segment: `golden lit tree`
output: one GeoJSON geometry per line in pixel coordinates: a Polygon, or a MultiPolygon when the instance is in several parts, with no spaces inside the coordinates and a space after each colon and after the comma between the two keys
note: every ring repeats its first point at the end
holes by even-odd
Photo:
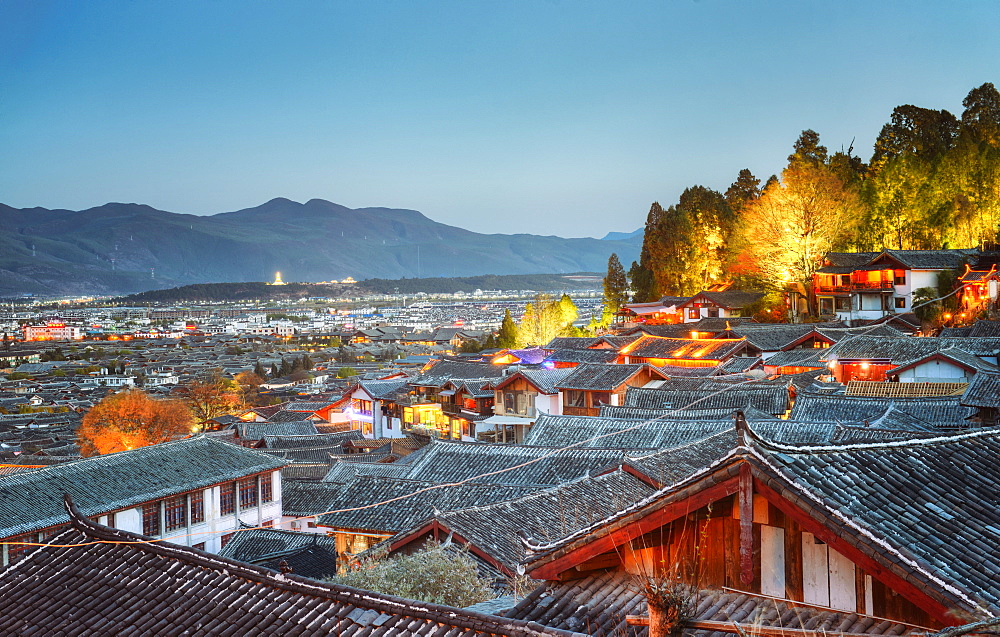
{"type": "Polygon", "coordinates": [[[826,252],[835,249],[844,238],[850,236],[858,218],[860,207],[857,192],[844,186],[844,182],[825,165],[811,162],[793,162],[783,173],[780,181],[769,185],[758,199],[747,206],[742,216],[741,239],[763,280],[776,289],[794,281],[811,286],[811,279],[826,252]]]}
{"type": "Polygon", "coordinates": [[[154,399],[141,390],[128,389],[108,396],[94,406],[84,417],[77,434],[82,456],[98,455],[133,449],[168,441],[190,434],[195,423],[191,411],[183,401],[168,399],[154,399]]]}

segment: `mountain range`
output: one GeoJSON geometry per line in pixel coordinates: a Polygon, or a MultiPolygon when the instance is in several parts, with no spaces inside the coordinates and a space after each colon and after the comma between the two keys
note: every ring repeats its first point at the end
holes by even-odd
{"type": "Polygon", "coordinates": [[[286,281],[326,281],[351,277],[355,279],[581,272],[603,272],[613,251],[625,265],[637,259],[643,233],[613,233],[604,239],[559,237],[528,234],[482,234],[437,222],[414,210],[381,208],[352,209],[317,198],[302,204],[280,197],[257,207],[205,216],[167,212],[140,204],[111,203],[81,211],[38,208],[19,209],[0,204],[0,295],[89,295],[122,294],[195,283],[267,281],[279,270],[286,281]]]}

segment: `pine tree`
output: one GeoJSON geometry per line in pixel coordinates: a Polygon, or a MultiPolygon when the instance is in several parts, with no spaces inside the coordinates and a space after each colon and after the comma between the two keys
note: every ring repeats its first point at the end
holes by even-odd
{"type": "Polygon", "coordinates": [[[498,334],[496,340],[496,346],[503,348],[513,348],[518,346],[518,329],[511,315],[509,308],[507,308],[498,334]]]}
{"type": "Polygon", "coordinates": [[[293,366],[289,363],[287,359],[283,358],[281,364],[279,371],[281,377],[285,377],[290,375],[294,370],[293,366]]]}
{"type": "Polygon", "coordinates": [[[270,377],[273,378],[277,378],[281,376],[280,371],[276,363],[272,363],[270,377]]]}
{"type": "Polygon", "coordinates": [[[254,368],[253,373],[257,376],[262,379],[267,379],[267,374],[262,365],[258,359],[254,368]]]}
{"type": "Polygon", "coordinates": [[[625,271],[616,253],[614,253],[609,257],[607,273],[604,279],[603,284],[605,304],[613,313],[618,311],[627,300],[628,294],[628,282],[625,271]]]}
{"type": "Polygon", "coordinates": [[[308,354],[303,354],[301,361],[301,365],[302,369],[306,370],[310,370],[314,367],[314,363],[311,359],[308,354]]]}

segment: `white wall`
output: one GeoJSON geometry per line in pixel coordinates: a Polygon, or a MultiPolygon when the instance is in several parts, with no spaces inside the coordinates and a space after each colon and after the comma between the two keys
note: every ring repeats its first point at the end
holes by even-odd
{"type": "Polygon", "coordinates": [[[972,375],[964,369],[946,361],[935,360],[923,363],[902,372],[898,375],[899,382],[968,382],[972,375]]]}

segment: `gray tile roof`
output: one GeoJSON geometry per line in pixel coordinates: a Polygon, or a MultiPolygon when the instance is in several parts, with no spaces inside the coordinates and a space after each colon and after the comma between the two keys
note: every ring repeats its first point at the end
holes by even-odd
{"type": "MultiPolygon", "coordinates": [[[[626,615],[648,615],[644,596],[637,594],[633,576],[616,569],[589,575],[581,579],[539,587],[518,603],[506,616],[543,623],[550,626],[585,631],[593,635],[626,635],[630,637],[648,637],[648,627],[627,625],[626,615]]],[[[867,617],[851,613],[810,609],[732,591],[704,590],[697,595],[695,618],[699,620],[734,622],[762,629],[765,635],[767,627],[807,629],[813,634],[838,634],[899,635],[909,631],[908,626],[887,621],[875,621],[867,617]]],[[[684,637],[727,637],[726,633],[686,629],[678,634],[684,637]]]]}
{"type": "Polygon", "coordinates": [[[263,446],[269,449],[286,449],[305,448],[329,445],[338,445],[346,441],[364,439],[364,435],[358,430],[347,430],[349,431],[321,434],[291,435],[267,435],[262,438],[263,446]]]}
{"type": "Polygon", "coordinates": [[[30,472],[0,478],[0,537],[6,537],[66,523],[68,519],[62,496],[69,493],[85,515],[92,516],[135,506],[141,503],[235,479],[244,476],[282,467],[287,463],[256,451],[199,436],[192,438],[54,465],[30,472]]]}
{"type": "Polygon", "coordinates": [[[889,398],[831,395],[809,392],[800,392],[789,416],[789,420],[852,423],[867,421],[874,424],[893,409],[910,417],[911,423],[919,423],[923,429],[946,428],[960,428],[968,425],[966,419],[975,412],[974,408],[962,406],[960,396],[927,398],[889,398]]]}
{"type": "Polygon", "coordinates": [[[285,480],[282,484],[282,514],[300,517],[313,516],[331,509],[331,504],[343,489],[343,485],[335,483],[292,480],[285,480]]]}
{"type": "Polygon", "coordinates": [[[629,345],[624,351],[625,355],[635,358],[681,359],[725,360],[740,353],[746,349],[747,343],[744,339],[688,339],[666,338],[655,336],[646,336],[629,345]]]}
{"type": "Polygon", "coordinates": [[[523,445],[499,445],[434,441],[420,451],[420,456],[410,464],[409,477],[432,482],[450,482],[475,478],[478,483],[486,483],[552,486],[612,465],[622,459],[623,451],[616,449],[560,449],[523,445]]]}
{"type": "MultiPolygon", "coordinates": [[[[525,557],[524,546],[519,537],[520,533],[527,532],[533,537],[544,537],[554,540],[595,522],[640,500],[653,492],[653,488],[629,473],[618,470],[596,477],[582,477],[558,486],[534,492],[517,498],[485,505],[464,507],[432,516],[449,532],[453,532],[497,561],[511,573],[516,572],[517,566],[525,557]]],[[[388,541],[416,532],[424,521],[420,521],[388,541]]]]}
{"type": "Polygon", "coordinates": [[[359,476],[344,485],[330,502],[330,512],[318,517],[318,524],[331,527],[393,533],[403,530],[429,517],[436,511],[445,511],[467,506],[477,506],[514,498],[539,490],[541,486],[511,485],[495,483],[468,483],[452,486],[444,486],[437,482],[383,477],[359,476]]]}
{"type": "Polygon", "coordinates": [[[239,437],[248,440],[260,440],[268,436],[283,436],[314,435],[318,434],[315,423],[307,420],[290,422],[252,422],[237,424],[239,437]]]}
{"type": "Polygon", "coordinates": [[[788,386],[784,381],[779,384],[762,381],[739,386],[729,383],[708,379],[702,380],[701,385],[680,389],[674,378],[669,383],[657,389],[647,388],[629,388],[624,399],[624,406],[657,409],[667,408],[682,409],[733,409],[752,408],[773,415],[782,415],[788,410],[789,402],[788,386]]]}
{"type": "Polygon", "coordinates": [[[983,604],[992,615],[1000,612],[1000,510],[996,507],[1000,484],[1000,431],[991,430],[976,433],[902,442],[847,446],[821,450],[765,449],[768,462],[797,486],[807,499],[822,498],[822,507],[836,511],[857,527],[888,543],[898,555],[912,557],[924,572],[956,587],[975,605],[983,604]]]}
{"type": "Polygon", "coordinates": [[[84,546],[46,547],[33,552],[14,568],[0,572],[0,594],[5,602],[5,611],[0,617],[0,633],[50,635],[77,633],[155,635],[168,637],[186,635],[290,635],[297,634],[412,637],[438,635],[497,635],[524,637],[571,634],[516,620],[490,616],[445,606],[397,598],[277,572],[184,547],[163,543],[136,543],[142,536],[98,526],[78,516],[70,529],[56,536],[55,542],[84,546]]]}
{"type": "Polygon", "coordinates": [[[838,359],[851,359],[886,360],[899,364],[922,358],[945,349],[955,348],[980,357],[996,357],[1000,349],[1000,337],[968,338],[948,338],[910,337],[906,336],[892,337],[863,335],[845,339],[830,348],[823,351],[825,360],[838,359]]]}
{"type": "Polygon", "coordinates": [[[563,349],[558,349],[547,355],[544,360],[553,363],[612,363],[618,358],[619,354],[617,350],[611,349],[575,349],[565,348],[563,349]]]}
{"type": "Polygon", "coordinates": [[[496,383],[507,382],[512,378],[516,376],[522,377],[531,383],[543,393],[552,395],[558,393],[557,384],[574,370],[571,368],[563,368],[559,369],[523,369],[512,375],[496,383]]]}
{"type": "Polygon", "coordinates": [[[604,391],[611,391],[621,386],[631,378],[643,370],[647,366],[642,364],[617,365],[581,364],[576,367],[560,381],[555,386],[560,389],[604,391]]]}
{"type": "Polygon", "coordinates": [[[977,407],[997,408],[1000,407],[1000,375],[983,373],[978,373],[973,377],[960,402],[963,405],[977,407]]]}
{"type": "Polygon", "coordinates": [[[312,545],[323,546],[336,552],[336,540],[323,534],[298,532],[275,529],[248,529],[233,535],[229,542],[220,551],[218,555],[225,558],[251,563],[290,553],[312,545]]]}

